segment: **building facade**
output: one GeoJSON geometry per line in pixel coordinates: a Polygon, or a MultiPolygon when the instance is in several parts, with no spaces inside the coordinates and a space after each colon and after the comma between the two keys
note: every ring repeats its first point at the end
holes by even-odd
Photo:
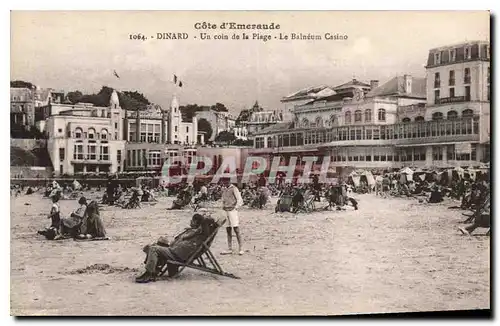
{"type": "Polygon", "coordinates": [[[294,108],[294,123],[284,123],[262,130],[255,135],[254,148],[250,154],[271,157],[279,155],[286,161],[291,156],[315,155],[319,157],[318,165],[325,156],[330,157],[331,167],[378,168],[397,168],[405,166],[423,167],[473,166],[490,160],[489,145],[489,127],[490,123],[489,102],[490,83],[489,64],[489,44],[485,42],[471,42],[459,45],[442,47],[430,50],[426,78],[416,78],[409,75],[397,76],[378,87],[378,81],[371,81],[370,85],[354,81],[333,88],[334,94],[313,99],[294,108]],[[441,76],[448,76],[445,85],[441,76]]]}
{"type": "Polygon", "coordinates": [[[218,134],[223,131],[232,131],[236,124],[236,118],[227,112],[218,112],[208,107],[201,111],[196,112],[196,116],[198,123],[201,119],[205,119],[210,125],[212,129],[212,136],[204,141],[213,141],[218,134]]]}
{"type": "Polygon", "coordinates": [[[109,172],[114,173],[123,171],[125,141],[123,137],[123,130],[124,112],[120,107],[117,93],[113,90],[109,107],[95,107],[89,104],[76,106],[68,105],[66,110],[62,110],[47,119],[45,128],[48,135],[47,147],[56,175],[68,174],[109,172]]]}
{"type": "Polygon", "coordinates": [[[189,164],[196,153],[196,144],[204,144],[204,136],[198,132],[196,115],[191,121],[183,120],[178,101],[174,94],[169,110],[163,110],[160,106],[152,105],[144,111],[136,111],[127,113],[125,138],[127,142],[125,146],[125,169],[128,171],[152,171],[159,172],[165,161],[170,157],[175,157],[180,156],[185,158],[185,164],[189,164]]]}

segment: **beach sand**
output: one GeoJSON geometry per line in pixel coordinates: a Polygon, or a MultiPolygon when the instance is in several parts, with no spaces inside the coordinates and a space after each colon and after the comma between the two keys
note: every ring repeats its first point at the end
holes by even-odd
{"type": "MultiPolygon", "coordinates": [[[[320,211],[310,214],[274,213],[274,204],[263,210],[240,209],[240,224],[246,252],[242,255],[219,255],[227,247],[225,230],[220,230],[211,248],[223,269],[242,278],[232,279],[186,268],[177,278],[137,285],[133,279],[144,270],[142,247],[164,235],[173,236],[188,226],[193,210],[167,211],[173,198],[161,198],[156,206],[143,205],[142,209],[127,210],[105,206],[101,212],[110,240],[81,242],[72,240],[48,241],[36,234],[38,230],[50,225],[47,215],[51,206],[50,200],[35,194],[11,198],[11,315],[273,315],[326,315],[490,308],[490,237],[484,236],[486,229],[477,229],[477,236],[464,236],[456,229],[463,218],[460,210],[447,209],[451,202],[431,205],[418,203],[415,199],[378,198],[371,194],[359,195],[360,209],[356,211],[351,208],[345,211],[320,211]]],[[[61,212],[67,216],[77,205],[76,200],[61,200],[61,212]]],[[[222,211],[216,209],[213,214],[222,216],[222,211]]]]}

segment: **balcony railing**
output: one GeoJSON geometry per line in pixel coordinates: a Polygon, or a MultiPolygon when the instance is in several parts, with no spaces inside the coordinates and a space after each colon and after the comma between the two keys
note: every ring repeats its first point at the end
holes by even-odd
{"type": "Polygon", "coordinates": [[[466,97],[467,96],[453,96],[455,97],[438,98],[436,104],[441,104],[456,103],[470,101],[470,97],[468,100],[466,97]]]}
{"type": "Polygon", "coordinates": [[[361,145],[368,146],[373,145],[377,146],[388,145],[406,145],[430,143],[437,143],[463,141],[479,141],[479,121],[478,117],[471,117],[451,120],[441,120],[416,122],[388,125],[365,125],[357,126],[355,125],[330,128],[289,131],[287,133],[264,136],[259,136],[256,140],[256,148],[263,148],[264,141],[264,137],[268,137],[266,144],[277,147],[302,146],[306,147],[322,145],[327,146],[352,146],[361,145]]]}
{"type": "Polygon", "coordinates": [[[75,153],[73,156],[73,161],[93,161],[100,162],[104,161],[105,162],[109,162],[110,160],[110,155],[108,154],[99,154],[101,155],[95,154],[79,154],[75,153]]]}

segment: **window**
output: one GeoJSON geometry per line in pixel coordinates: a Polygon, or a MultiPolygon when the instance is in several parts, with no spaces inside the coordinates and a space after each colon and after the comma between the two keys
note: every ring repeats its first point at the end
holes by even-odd
{"type": "Polygon", "coordinates": [[[372,118],[372,113],[371,109],[366,109],[365,112],[365,122],[371,122],[372,118]]]}
{"type": "Polygon", "coordinates": [[[437,65],[441,63],[441,56],[440,52],[436,52],[434,55],[434,64],[437,65]]]}
{"type": "Polygon", "coordinates": [[[137,152],[136,150],[132,150],[132,157],[131,164],[132,166],[136,166],[137,163],[136,158],[136,152],[137,152]]]}
{"type": "Polygon", "coordinates": [[[403,118],[402,121],[403,123],[407,123],[411,122],[411,119],[407,117],[403,118]]]}
{"type": "Polygon", "coordinates": [[[465,59],[468,60],[466,59],[471,59],[471,49],[468,45],[466,48],[465,46],[465,59]]]}
{"type": "Polygon", "coordinates": [[[122,155],[121,150],[117,150],[117,162],[120,163],[122,159],[122,155]]]}
{"type": "Polygon", "coordinates": [[[114,128],[117,129],[118,128],[118,124],[116,121],[114,124],[114,128]]]}
{"type": "Polygon", "coordinates": [[[101,132],[101,138],[102,140],[106,140],[108,135],[108,133],[107,129],[102,129],[101,132]]]}
{"type": "Polygon", "coordinates": [[[83,160],[83,145],[75,145],[74,148],[74,159],[81,160],[83,160]]]}
{"type": "MultiPolygon", "coordinates": [[[[94,160],[96,160],[97,159],[96,154],[96,146],[94,145],[88,145],[87,147],[87,151],[88,155],[87,159],[94,160]]],[[[108,148],[106,147],[105,147],[106,149],[108,148]]]]}
{"type": "Polygon", "coordinates": [[[361,122],[362,120],[362,111],[360,110],[356,110],[355,112],[355,116],[354,118],[355,122],[361,122]]]}
{"type": "Polygon", "coordinates": [[[91,139],[95,139],[95,129],[91,128],[89,128],[88,131],[88,138],[91,139]]]}
{"type": "Polygon", "coordinates": [[[464,84],[470,84],[471,80],[470,72],[470,68],[465,68],[464,71],[464,84]]]}
{"type": "Polygon", "coordinates": [[[62,133],[62,129],[60,127],[58,130],[58,133],[62,133]]]}
{"type": "Polygon", "coordinates": [[[456,49],[451,49],[450,51],[449,49],[449,53],[450,61],[452,62],[456,61],[456,49]]]}
{"type": "Polygon", "coordinates": [[[470,86],[465,86],[465,99],[466,101],[470,101],[471,99],[471,90],[470,86]]]}
{"type": "Polygon", "coordinates": [[[443,114],[440,112],[436,112],[432,114],[432,120],[442,120],[443,118],[443,114]]]}
{"type": "Polygon", "coordinates": [[[435,73],[434,84],[434,88],[440,88],[440,73],[438,72],[435,73]]]}
{"type": "Polygon", "coordinates": [[[452,110],[453,111],[449,111],[447,114],[447,119],[449,120],[453,120],[458,118],[458,113],[456,111],[452,110]]]}
{"type": "Polygon", "coordinates": [[[350,111],[346,111],[348,112],[345,112],[345,124],[350,124],[351,122],[351,115],[350,111]]]}
{"type": "Polygon", "coordinates": [[[439,104],[440,102],[440,90],[435,90],[434,93],[434,102],[435,104],[439,104]]]}
{"type": "Polygon", "coordinates": [[[264,138],[262,137],[256,137],[255,140],[255,148],[264,148],[264,138]]]}
{"type": "Polygon", "coordinates": [[[100,147],[100,160],[105,160],[105,161],[109,160],[109,150],[108,146],[104,146],[100,147]]]}
{"type": "Polygon", "coordinates": [[[378,120],[381,121],[386,121],[386,110],[381,108],[381,109],[378,110],[378,120]]]}
{"type": "Polygon", "coordinates": [[[185,141],[188,145],[189,143],[189,136],[186,136],[186,139],[185,141]]]}
{"type": "Polygon", "coordinates": [[[186,126],[186,131],[188,134],[189,130],[189,126],[186,126]]]}
{"type": "Polygon", "coordinates": [[[433,160],[435,161],[439,161],[443,160],[443,156],[442,154],[443,152],[441,147],[432,147],[433,156],[433,160]]]}
{"type": "Polygon", "coordinates": [[[318,116],[315,121],[316,125],[316,127],[320,128],[323,127],[323,122],[322,118],[318,116]]]}
{"type": "Polygon", "coordinates": [[[175,126],[174,129],[175,132],[178,132],[178,126],[175,126]]]}
{"type": "Polygon", "coordinates": [[[488,67],[487,72],[487,83],[490,84],[490,67],[488,67]]]}
{"type": "Polygon", "coordinates": [[[415,122],[421,122],[425,120],[423,116],[418,116],[414,118],[415,122]]]}
{"type": "Polygon", "coordinates": [[[455,90],[454,88],[450,88],[449,91],[449,97],[451,98],[455,97],[455,90]]]}
{"type": "Polygon", "coordinates": [[[302,127],[306,128],[309,127],[309,120],[307,118],[303,118],[302,121],[302,127]]]}
{"type": "Polygon", "coordinates": [[[65,149],[63,148],[59,148],[59,160],[62,161],[65,159],[65,149]]]}
{"type": "Polygon", "coordinates": [[[473,116],[473,110],[469,109],[466,109],[462,111],[462,117],[465,118],[472,118],[473,116]]]}
{"type": "Polygon", "coordinates": [[[488,59],[490,59],[490,47],[489,45],[485,45],[484,47],[485,57],[488,59]]]}
{"type": "Polygon", "coordinates": [[[454,86],[455,84],[455,72],[454,70],[450,70],[449,73],[449,86],[454,86]]]}

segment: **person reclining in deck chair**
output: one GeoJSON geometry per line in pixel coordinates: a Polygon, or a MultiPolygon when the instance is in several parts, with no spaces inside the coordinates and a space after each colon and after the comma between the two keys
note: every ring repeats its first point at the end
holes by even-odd
{"type": "MultiPolygon", "coordinates": [[[[143,274],[136,278],[136,283],[147,283],[153,281],[158,273],[158,267],[164,265],[166,260],[172,260],[182,262],[186,262],[189,258],[215,230],[217,223],[210,217],[206,217],[197,213],[193,215],[190,223],[190,227],[185,230],[174,238],[173,242],[169,243],[165,237],[161,237],[156,244],[144,246],[143,250],[147,255],[144,263],[146,270],[143,274]]],[[[167,263],[167,269],[170,277],[174,276],[178,270],[178,265],[171,264],[167,263]]]]}
{"type": "Polygon", "coordinates": [[[132,195],[129,199],[127,203],[123,206],[123,208],[128,209],[141,208],[140,203],[140,198],[141,196],[139,191],[137,188],[133,188],[135,189],[132,189],[132,195]]]}
{"type": "Polygon", "coordinates": [[[167,210],[172,210],[181,209],[190,204],[193,196],[192,186],[190,184],[189,186],[181,190],[178,195],[176,199],[172,204],[172,207],[167,210]]]}
{"type": "MultiPolygon", "coordinates": [[[[466,227],[459,227],[459,229],[462,233],[467,235],[471,235],[474,230],[479,227],[488,228],[491,226],[490,207],[491,203],[490,194],[488,194],[483,203],[481,207],[480,206],[474,214],[472,219],[474,219],[472,224],[466,227]]],[[[487,236],[490,232],[488,229],[487,236]]]]}

